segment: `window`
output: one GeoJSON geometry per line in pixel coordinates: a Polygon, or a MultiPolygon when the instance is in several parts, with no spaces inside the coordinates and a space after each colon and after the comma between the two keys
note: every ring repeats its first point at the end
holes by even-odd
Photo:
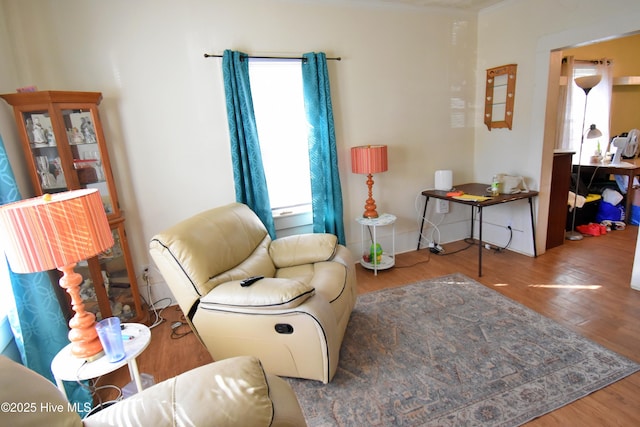
{"type": "Polygon", "coordinates": [[[251,59],[249,63],[249,71],[254,109],[264,167],[272,210],[279,211],[302,207],[310,211],[311,197],[310,172],[308,146],[308,123],[306,119],[304,104],[301,65],[300,61],[251,59]]]}
{"type": "Polygon", "coordinates": [[[573,159],[574,164],[579,162],[578,154],[582,135],[588,130],[590,125],[594,124],[603,133],[602,137],[595,139],[585,139],[582,149],[583,161],[588,161],[598,148],[604,153],[607,148],[609,139],[609,120],[611,88],[608,84],[608,65],[589,62],[577,62],[574,66],[571,81],[578,77],[599,74],[603,76],[601,82],[590,91],[588,96],[586,114],[585,113],[585,92],[574,84],[574,89],[570,107],[571,144],[576,153],[573,159]],[[583,119],[584,117],[584,129],[582,129],[583,119]]]}

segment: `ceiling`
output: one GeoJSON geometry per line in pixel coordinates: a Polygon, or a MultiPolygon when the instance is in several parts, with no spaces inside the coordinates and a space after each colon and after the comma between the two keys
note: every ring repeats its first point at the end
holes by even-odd
{"type": "MultiPolygon", "coordinates": [[[[405,5],[420,7],[435,7],[452,9],[463,10],[478,11],[482,9],[504,1],[506,0],[361,0],[365,2],[370,3],[405,5]]],[[[348,2],[352,0],[339,0],[348,2]]]]}

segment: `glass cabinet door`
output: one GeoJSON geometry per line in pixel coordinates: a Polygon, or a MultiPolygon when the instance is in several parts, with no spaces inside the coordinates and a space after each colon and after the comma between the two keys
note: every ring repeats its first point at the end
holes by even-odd
{"type": "Polygon", "coordinates": [[[68,188],[63,168],[63,164],[51,118],[48,110],[41,110],[43,111],[23,112],[23,120],[29,142],[32,158],[42,192],[43,193],[47,192],[52,193],[66,191],[68,188]]]}
{"type": "Polygon", "coordinates": [[[117,315],[124,321],[144,322],[149,314],[143,308],[137,285],[134,268],[125,231],[125,219],[119,207],[117,191],[109,157],[108,148],[98,110],[102,97],[101,92],[47,91],[0,94],[0,98],[12,106],[27,167],[35,195],[88,188],[98,189],[113,233],[115,244],[109,251],[77,264],[76,271],[84,277],[81,290],[86,307],[100,319],[117,315]]]}
{"type": "Polygon", "coordinates": [[[105,157],[101,151],[101,147],[98,142],[100,137],[95,126],[96,121],[95,110],[90,109],[63,109],[61,114],[67,139],[70,149],[74,172],[77,176],[79,188],[97,188],[101,194],[106,213],[110,215],[114,213],[112,197],[107,178],[103,161],[105,157]]]}
{"type": "Polygon", "coordinates": [[[112,316],[119,317],[122,322],[129,322],[141,317],[141,307],[139,298],[136,298],[136,285],[132,286],[132,279],[130,275],[134,271],[130,268],[131,263],[127,253],[123,250],[124,230],[123,224],[118,224],[112,230],[115,245],[97,257],[78,263],[75,271],[82,275],[84,280],[81,286],[81,294],[86,309],[95,314],[97,320],[112,316]]]}

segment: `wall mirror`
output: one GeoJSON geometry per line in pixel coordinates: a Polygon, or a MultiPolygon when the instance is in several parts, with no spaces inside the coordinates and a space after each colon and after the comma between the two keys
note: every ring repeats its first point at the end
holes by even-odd
{"type": "Polygon", "coordinates": [[[486,76],[485,112],[484,121],[489,130],[496,128],[505,128],[512,129],[512,124],[514,104],[517,64],[510,64],[498,67],[487,69],[486,76]]]}

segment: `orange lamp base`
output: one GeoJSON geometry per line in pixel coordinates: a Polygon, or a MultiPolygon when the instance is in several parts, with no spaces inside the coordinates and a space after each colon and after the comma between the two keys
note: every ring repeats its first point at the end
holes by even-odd
{"type": "MultiPolygon", "coordinates": [[[[368,205],[365,205],[365,210],[363,214],[363,217],[366,218],[378,218],[379,216],[375,208],[375,203],[371,203],[373,204],[373,208],[369,208],[368,205]]],[[[374,202],[372,198],[372,202],[374,202]]]]}
{"type": "Polygon", "coordinates": [[[82,276],[74,271],[75,263],[66,266],[58,268],[63,274],[59,281],[59,285],[70,295],[73,309],[75,313],[69,322],[70,329],[68,337],[71,342],[71,353],[76,357],[85,359],[89,361],[94,360],[101,356],[104,352],[95,327],[95,316],[93,313],[86,311],[80,293],[80,286],[83,281],[82,276]]]}
{"type": "Polygon", "coordinates": [[[378,214],[376,210],[377,206],[376,207],[375,201],[372,196],[372,189],[374,182],[372,178],[372,174],[368,174],[367,180],[366,182],[368,186],[368,198],[365,203],[365,210],[363,214],[363,218],[378,218],[378,214]]]}

